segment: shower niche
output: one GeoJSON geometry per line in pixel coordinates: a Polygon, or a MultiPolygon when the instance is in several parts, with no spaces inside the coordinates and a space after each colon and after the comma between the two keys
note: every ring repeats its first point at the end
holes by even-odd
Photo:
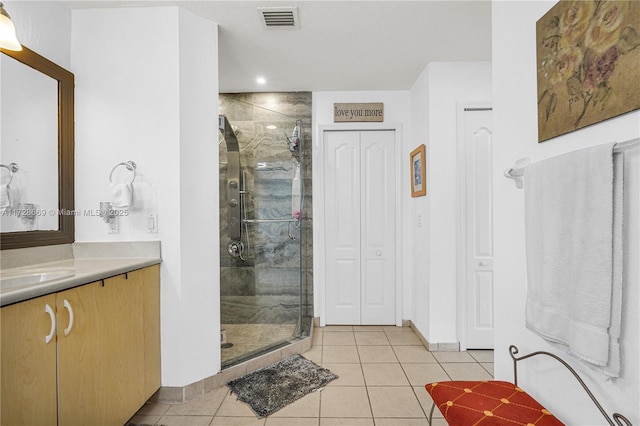
{"type": "Polygon", "coordinates": [[[221,94],[219,123],[220,221],[221,350],[223,369],[287,344],[309,334],[312,316],[311,167],[311,94],[307,92],[221,94]]]}

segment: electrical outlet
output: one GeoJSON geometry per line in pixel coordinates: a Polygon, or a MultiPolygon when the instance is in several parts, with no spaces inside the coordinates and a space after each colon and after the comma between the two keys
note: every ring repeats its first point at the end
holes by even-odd
{"type": "Polygon", "coordinates": [[[112,217],[107,223],[108,227],[108,234],[118,234],[119,232],[119,217],[117,216],[112,217]]]}

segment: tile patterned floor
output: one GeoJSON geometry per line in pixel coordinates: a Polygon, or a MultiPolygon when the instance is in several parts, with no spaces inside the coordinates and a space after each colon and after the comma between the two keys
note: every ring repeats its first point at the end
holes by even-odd
{"type": "MultiPolygon", "coordinates": [[[[239,401],[224,387],[183,404],[176,405],[147,403],[131,421],[138,423],[172,426],[190,425],[231,426],[239,425],[270,426],[398,426],[428,425],[426,418],[431,407],[431,401],[423,386],[429,382],[453,379],[484,380],[491,379],[493,374],[493,351],[443,352],[428,352],[411,329],[385,326],[330,326],[314,329],[313,346],[304,356],[336,373],[340,377],[322,390],[308,395],[264,419],[258,419],[247,405],[239,401]]],[[[447,425],[436,409],[434,426],[447,425]]]]}

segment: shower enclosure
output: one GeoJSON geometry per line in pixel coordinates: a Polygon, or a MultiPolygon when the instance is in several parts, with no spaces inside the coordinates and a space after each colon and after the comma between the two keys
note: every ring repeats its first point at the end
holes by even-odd
{"type": "Polygon", "coordinates": [[[311,317],[307,287],[307,267],[308,205],[307,190],[305,183],[305,142],[303,120],[256,104],[250,94],[237,95],[221,95],[219,123],[220,183],[221,348],[223,368],[234,365],[308,335],[311,322],[311,317]]]}

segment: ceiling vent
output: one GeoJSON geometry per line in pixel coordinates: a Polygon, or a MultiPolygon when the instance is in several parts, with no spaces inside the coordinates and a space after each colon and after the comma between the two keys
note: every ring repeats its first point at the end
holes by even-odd
{"type": "Polygon", "coordinates": [[[266,29],[299,29],[299,23],[297,7],[259,7],[258,12],[266,29]]]}

